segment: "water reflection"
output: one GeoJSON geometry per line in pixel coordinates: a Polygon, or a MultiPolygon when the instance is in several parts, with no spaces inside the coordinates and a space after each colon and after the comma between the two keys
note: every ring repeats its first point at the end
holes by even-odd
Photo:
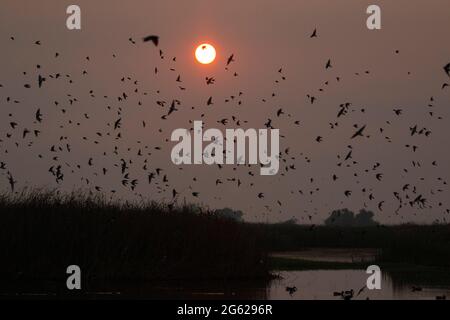
{"type": "Polygon", "coordinates": [[[342,299],[342,297],[333,295],[334,292],[353,290],[355,293],[354,299],[385,299],[389,300],[396,299],[434,299],[438,296],[444,295],[450,298],[450,286],[423,286],[411,284],[409,285],[398,285],[387,272],[383,273],[381,290],[368,290],[365,286],[368,275],[362,270],[314,270],[310,271],[296,271],[280,272],[281,279],[272,281],[269,286],[267,299],[304,299],[308,300],[323,299],[342,299]],[[295,286],[298,290],[291,296],[286,290],[287,286],[295,286]],[[412,291],[413,286],[418,290],[412,291]],[[362,290],[360,294],[357,294],[362,290]]]}
{"type": "Polygon", "coordinates": [[[373,261],[377,258],[380,253],[380,249],[366,248],[311,248],[300,251],[284,252],[280,252],[274,253],[270,256],[282,258],[297,259],[313,261],[333,262],[346,263],[365,262],[369,262],[373,261]]]}

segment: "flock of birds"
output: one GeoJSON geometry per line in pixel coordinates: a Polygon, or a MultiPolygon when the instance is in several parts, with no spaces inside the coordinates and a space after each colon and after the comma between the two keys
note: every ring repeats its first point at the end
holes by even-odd
{"type": "MultiPolygon", "coordinates": [[[[90,75],[89,64],[93,59],[86,55],[83,67],[78,74],[47,73],[44,65],[36,63],[35,70],[21,71],[27,82],[23,83],[23,90],[41,90],[62,84],[67,86],[69,92],[64,100],[55,100],[49,95],[49,105],[38,107],[26,106],[34,117],[32,122],[16,117],[14,111],[21,103],[20,98],[11,97],[10,93],[17,89],[0,79],[0,107],[10,111],[1,120],[0,153],[0,171],[12,193],[18,191],[17,185],[24,187],[30,182],[21,184],[20,173],[14,170],[14,161],[4,160],[10,155],[25,157],[24,149],[42,151],[36,155],[37,159],[27,158],[31,167],[34,161],[48,162],[47,173],[53,178],[57,186],[61,186],[69,175],[80,181],[74,184],[112,197],[124,189],[140,198],[145,199],[149,193],[145,186],[150,184],[171,206],[183,198],[202,199],[199,187],[219,187],[226,184],[228,188],[244,188],[255,197],[254,202],[266,200],[264,207],[267,212],[283,211],[284,203],[279,199],[268,199],[255,181],[255,169],[248,165],[242,167],[248,172],[237,174],[238,166],[233,166],[233,173],[221,174],[222,165],[217,165],[217,175],[208,181],[193,177],[187,188],[179,189],[169,174],[169,170],[162,165],[155,166],[151,157],[165,149],[166,159],[170,157],[170,133],[163,130],[162,122],[169,121],[175,114],[195,109],[200,110],[198,116],[203,119],[214,112],[214,107],[220,103],[231,104],[238,108],[244,104],[244,89],[225,97],[205,96],[203,107],[185,106],[180,98],[164,98],[159,90],[153,93],[147,92],[139,80],[131,76],[124,76],[117,80],[119,90],[115,96],[97,95],[97,90],[90,89],[87,94],[88,98],[102,100],[106,113],[103,119],[86,113],[76,115],[78,105],[85,103],[83,93],[73,94],[71,87],[90,75]],[[155,97],[154,106],[161,114],[159,118],[142,119],[140,123],[126,124],[127,128],[139,127],[152,130],[152,134],[164,137],[160,145],[144,145],[145,136],[137,141],[127,141],[128,131],[124,129],[128,111],[135,103],[139,109],[146,107],[148,97],[155,97]],[[60,136],[50,144],[32,149],[41,143],[40,136],[47,130],[60,132],[60,136]],[[76,161],[69,154],[80,151],[94,147],[98,154],[76,161]],[[80,136],[69,136],[64,133],[69,128],[80,128],[80,136]],[[109,184],[97,183],[98,177],[112,175],[109,184]],[[49,118],[59,122],[49,123],[49,118]]],[[[442,201],[432,202],[433,195],[447,193],[445,177],[438,177],[434,190],[422,190],[413,179],[404,183],[393,193],[390,199],[378,198],[371,186],[362,187],[359,191],[364,198],[364,205],[375,207],[382,213],[386,202],[396,202],[396,216],[405,208],[426,209],[438,208],[443,214],[441,222],[446,222],[450,210],[442,201]]],[[[357,160],[355,142],[360,139],[369,139],[377,134],[391,144],[393,137],[387,136],[385,127],[375,128],[369,123],[352,124],[347,142],[347,146],[343,153],[337,155],[336,170],[350,169],[357,185],[363,175],[373,175],[377,182],[382,182],[385,176],[383,169],[384,164],[376,161],[369,167],[362,169],[357,160]]],[[[279,154],[281,163],[279,175],[281,179],[303,165],[307,168],[312,162],[312,157],[295,149],[295,146],[284,146],[279,154]]],[[[283,133],[285,126],[302,127],[302,121],[294,116],[295,111],[290,107],[272,107],[273,111],[261,125],[267,128],[281,128],[283,133]]],[[[364,114],[366,110],[344,101],[336,109],[335,118],[328,121],[331,131],[347,125],[352,113],[364,114]]],[[[154,34],[142,38],[142,42],[155,47],[162,61],[169,61],[170,67],[165,69],[166,65],[153,67],[155,77],[166,71],[176,73],[176,57],[168,57],[160,47],[160,38],[154,34]]],[[[315,107],[329,85],[341,83],[347,75],[330,74],[330,78],[318,88],[305,95],[305,104],[315,107]]],[[[289,190],[291,195],[301,197],[300,203],[306,203],[306,197],[321,193],[320,183],[311,176],[308,189],[289,190]]],[[[424,165],[421,160],[413,157],[420,146],[419,142],[404,145],[413,158],[401,174],[406,177],[409,172],[424,165]]],[[[408,135],[413,139],[420,137],[429,138],[433,135],[430,127],[415,122],[409,128],[408,135]]],[[[243,127],[250,122],[235,115],[216,119],[215,123],[224,126],[243,127]]],[[[224,70],[233,78],[239,77],[239,73],[233,68],[237,57],[231,53],[223,63],[224,70]]],[[[434,110],[435,98],[430,96],[426,113],[429,118],[440,120],[444,118],[434,110]]],[[[395,107],[384,126],[392,126],[394,121],[408,112],[402,108],[395,107]]],[[[181,92],[188,90],[182,74],[174,76],[173,87],[181,92]]],[[[276,103],[277,89],[258,99],[260,103],[276,103]]],[[[274,85],[278,85],[287,80],[284,68],[278,68],[274,85]]],[[[343,199],[350,199],[357,191],[353,187],[341,191],[343,199]]],[[[207,87],[217,85],[217,76],[207,76],[204,82],[207,87]]],[[[302,219],[312,221],[318,210],[306,211],[302,219]]],[[[328,73],[335,67],[331,58],[322,65],[328,73]]],[[[340,179],[339,173],[335,173],[328,178],[330,184],[340,179]]],[[[326,138],[323,134],[315,136],[314,143],[322,143],[326,138]]],[[[308,37],[313,41],[320,36],[316,28],[308,37]]],[[[350,75],[354,77],[371,74],[370,69],[350,75]]],[[[445,81],[439,90],[446,94],[449,83],[445,81]]],[[[181,172],[176,176],[184,176],[189,168],[177,167],[181,172]]],[[[442,69],[450,78],[450,62],[442,69]]],[[[130,45],[137,46],[138,42],[132,36],[128,40],[130,45]]],[[[35,41],[33,46],[44,46],[45,42],[35,41]]],[[[55,52],[53,58],[62,59],[60,52],[55,52]]],[[[438,167],[438,161],[432,161],[431,166],[438,167]]],[[[8,41],[19,41],[12,35],[8,41]]],[[[117,54],[112,52],[112,59],[117,58],[117,54]]]]}

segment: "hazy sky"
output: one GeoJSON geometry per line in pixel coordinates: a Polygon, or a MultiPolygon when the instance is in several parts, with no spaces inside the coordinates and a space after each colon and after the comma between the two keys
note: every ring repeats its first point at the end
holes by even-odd
{"type": "Polygon", "coordinates": [[[116,198],[135,199],[139,197],[172,201],[172,188],[180,193],[176,200],[201,203],[212,208],[230,207],[244,211],[247,221],[277,221],[295,218],[302,223],[321,223],[331,210],[345,207],[356,210],[366,207],[374,211],[378,220],[384,223],[448,221],[450,151],[448,147],[450,88],[441,89],[442,84],[450,81],[442,67],[450,61],[450,1],[355,1],[265,1],[17,1],[1,0],[0,7],[0,161],[6,165],[0,172],[0,188],[9,190],[8,171],[17,182],[17,190],[31,186],[94,190],[96,185],[109,197],[114,189],[116,198]],[[189,121],[203,120],[206,128],[238,128],[232,117],[239,119],[241,128],[263,128],[269,117],[281,133],[280,148],[283,160],[276,176],[259,176],[259,166],[174,166],[169,155],[174,144],[169,141],[173,129],[193,127],[189,121]],[[194,61],[194,49],[204,41],[215,46],[218,56],[214,64],[203,66],[194,61]],[[66,7],[74,3],[81,7],[82,30],[70,32],[66,27],[66,7]],[[382,12],[382,30],[371,31],[366,28],[366,8],[371,4],[380,5],[382,12]],[[161,36],[159,48],[140,40],[149,33],[161,36]],[[174,98],[180,101],[179,110],[162,120],[174,98]],[[420,195],[427,199],[425,209],[407,204],[420,195]],[[58,184],[49,169],[60,167],[65,179],[58,184]],[[352,104],[347,115],[338,119],[339,105],[348,102],[352,104]],[[365,136],[350,140],[355,129],[366,124],[365,136]],[[120,183],[124,180],[139,180],[134,191],[120,183]],[[157,168],[164,169],[149,185],[147,176],[157,168]],[[411,135],[410,128],[416,126],[431,134],[411,135]],[[38,73],[47,78],[42,87],[37,89],[38,73]],[[43,115],[42,123],[35,122],[35,114],[38,107],[43,115]],[[113,130],[113,122],[122,117],[121,130],[113,130]],[[225,71],[226,60],[232,53],[236,59],[225,71]],[[121,158],[127,163],[126,178],[121,172],[121,158]],[[206,85],[205,76],[214,76],[214,85],[206,85]],[[403,208],[396,214],[399,203],[394,192],[403,200],[403,208]],[[339,165],[350,150],[352,146],[352,158],[339,165]],[[224,118],[230,122],[225,126],[216,122],[224,118]],[[318,38],[308,37],[316,27],[318,38]],[[325,70],[327,60],[331,58],[332,68],[325,70]],[[125,100],[117,100],[124,92],[129,97],[125,100]],[[205,106],[211,95],[215,104],[205,106]],[[308,94],[318,98],[312,105],[308,94]],[[281,107],[285,113],[278,117],[276,113],[281,107]],[[23,129],[28,129],[30,133],[23,139],[23,129]],[[158,48],[163,51],[164,59],[160,59],[158,48]],[[39,137],[34,137],[34,129],[41,132],[39,137]],[[392,109],[402,109],[398,117],[392,109]],[[192,197],[192,192],[199,192],[199,198],[192,197]],[[167,101],[163,108],[157,101],[167,101]],[[216,187],[217,178],[224,182],[216,187]],[[256,197],[262,191],[264,199],[256,197]],[[182,82],[175,82],[179,74],[182,82]]]}

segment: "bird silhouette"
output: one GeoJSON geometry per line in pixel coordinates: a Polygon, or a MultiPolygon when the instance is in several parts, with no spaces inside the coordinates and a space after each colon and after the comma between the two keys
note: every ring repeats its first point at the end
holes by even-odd
{"type": "Polygon", "coordinates": [[[15,185],[17,181],[15,180],[10,172],[8,172],[8,181],[10,185],[11,190],[13,193],[15,189],[15,185]]]}
{"type": "Polygon", "coordinates": [[[285,290],[290,294],[288,295],[292,295],[291,296],[298,290],[296,286],[290,287],[291,286],[286,286],[285,290]]]}
{"type": "Polygon", "coordinates": [[[44,81],[46,81],[46,78],[40,75],[38,75],[38,87],[41,88],[44,81]]]}
{"type": "Polygon", "coordinates": [[[150,41],[156,46],[158,46],[159,42],[159,36],[153,35],[149,35],[147,36],[142,39],[144,43],[145,42],[150,42],[150,41]]]}
{"type": "Polygon", "coordinates": [[[445,73],[450,77],[450,63],[449,63],[445,65],[443,69],[444,69],[445,73]]]}
{"type": "Polygon", "coordinates": [[[351,137],[351,139],[353,139],[360,136],[363,137],[363,131],[365,130],[366,126],[365,124],[364,126],[363,126],[356,131],[351,137]]]}
{"type": "Polygon", "coordinates": [[[40,122],[38,123],[42,122],[42,114],[39,108],[38,108],[35,114],[35,117],[36,121],[40,122]]]}
{"type": "Polygon", "coordinates": [[[226,64],[226,66],[230,65],[230,63],[234,61],[234,54],[231,54],[228,58],[226,64]]]}

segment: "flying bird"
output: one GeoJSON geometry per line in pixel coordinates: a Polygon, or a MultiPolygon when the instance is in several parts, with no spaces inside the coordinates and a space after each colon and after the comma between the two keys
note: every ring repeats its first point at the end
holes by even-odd
{"type": "Polygon", "coordinates": [[[47,80],[46,79],[46,78],[40,75],[38,75],[38,87],[40,88],[42,87],[42,83],[47,80]]]}
{"type": "Polygon", "coordinates": [[[363,126],[359,129],[352,135],[351,139],[353,139],[359,136],[361,136],[362,138],[363,134],[362,134],[364,130],[366,127],[366,125],[365,125],[363,126]]]}
{"type": "Polygon", "coordinates": [[[448,63],[448,64],[443,67],[445,68],[443,68],[446,74],[450,77],[450,63],[448,63]]]}
{"type": "Polygon", "coordinates": [[[40,110],[41,109],[37,109],[36,114],[35,112],[35,117],[38,122],[42,122],[42,114],[40,110]]]}
{"type": "Polygon", "coordinates": [[[228,57],[226,65],[228,66],[230,63],[234,61],[234,54],[232,54],[228,57]]]}
{"type": "Polygon", "coordinates": [[[143,42],[148,42],[152,41],[155,46],[158,46],[159,42],[159,36],[154,35],[150,35],[148,36],[147,36],[143,38],[143,42]]]}
{"type": "Polygon", "coordinates": [[[17,181],[15,181],[11,173],[9,171],[8,174],[8,179],[12,192],[14,192],[15,185],[17,181]]]}

